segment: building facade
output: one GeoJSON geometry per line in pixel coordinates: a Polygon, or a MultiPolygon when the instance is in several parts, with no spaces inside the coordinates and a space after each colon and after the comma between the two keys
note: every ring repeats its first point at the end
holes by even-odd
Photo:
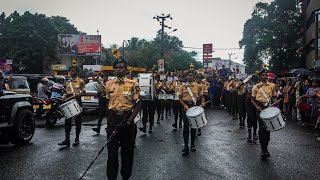
{"type": "Polygon", "coordinates": [[[303,27],[302,31],[304,34],[304,43],[303,52],[305,61],[305,65],[307,69],[319,69],[320,67],[320,13],[320,0],[299,0],[302,11],[301,14],[304,18],[304,29],[303,27]]]}

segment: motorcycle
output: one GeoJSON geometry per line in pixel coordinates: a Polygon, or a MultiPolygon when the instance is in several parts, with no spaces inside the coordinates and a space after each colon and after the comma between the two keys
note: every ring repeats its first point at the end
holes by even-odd
{"type": "Polygon", "coordinates": [[[33,102],[33,106],[34,112],[37,118],[39,119],[44,115],[46,119],[46,125],[49,127],[54,127],[57,121],[63,117],[64,117],[63,113],[59,110],[59,106],[63,103],[63,99],[57,98],[47,99],[43,99],[35,98],[33,102]]]}

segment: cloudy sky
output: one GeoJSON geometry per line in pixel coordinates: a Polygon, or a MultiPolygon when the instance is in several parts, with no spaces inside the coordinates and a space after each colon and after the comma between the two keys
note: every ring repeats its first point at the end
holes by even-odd
{"type": "MultiPolygon", "coordinates": [[[[97,34],[97,29],[102,37],[102,42],[105,47],[115,43],[121,45],[123,40],[127,40],[134,36],[151,40],[155,37],[156,33],[161,27],[157,21],[153,19],[154,16],[164,14],[170,14],[173,19],[166,21],[166,25],[178,30],[169,34],[176,36],[183,41],[185,47],[201,48],[203,43],[212,43],[216,49],[213,56],[228,59],[228,53],[236,53],[232,57],[233,60],[241,63],[243,56],[243,50],[239,50],[238,42],[242,37],[243,26],[247,19],[249,19],[254,6],[258,2],[266,2],[270,4],[271,0],[92,0],[88,1],[80,0],[0,0],[0,12],[3,11],[8,15],[16,10],[20,13],[27,11],[34,13],[42,13],[48,16],[57,15],[66,17],[81,31],[91,34],[97,34]]],[[[194,50],[201,53],[202,49],[194,49],[186,48],[186,50],[194,50]]],[[[202,59],[202,54],[198,54],[197,60],[202,59]]],[[[172,30],[166,29],[166,33],[172,30]]]]}

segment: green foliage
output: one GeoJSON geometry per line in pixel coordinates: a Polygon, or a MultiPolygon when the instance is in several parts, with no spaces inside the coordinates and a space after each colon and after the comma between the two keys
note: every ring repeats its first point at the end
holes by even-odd
{"type": "Polygon", "coordinates": [[[48,17],[42,14],[33,14],[26,12],[21,15],[15,12],[7,17],[2,13],[0,17],[0,58],[12,59],[16,68],[14,71],[26,72],[41,73],[45,69],[50,69],[43,62],[54,62],[58,60],[57,53],[57,36],[61,33],[78,33],[77,29],[65,18],[60,16],[48,17]]]}
{"type": "MultiPolygon", "coordinates": [[[[160,55],[161,39],[159,33],[154,40],[150,41],[143,39],[139,39],[135,37],[132,37],[129,42],[129,46],[125,48],[125,58],[127,59],[130,66],[144,67],[150,70],[154,64],[157,64],[156,60],[160,59],[160,55]]],[[[189,64],[193,63],[196,69],[201,68],[202,64],[195,60],[196,52],[188,52],[182,49],[183,48],[183,44],[181,40],[174,36],[170,36],[165,33],[163,41],[165,65],[165,69],[168,71],[183,70],[189,69],[189,64]]]]}
{"type": "Polygon", "coordinates": [[[297,2],[290,0],[274,0],[271,4],[263,3],[256,3],[251,19],[248,19],[244,26],[243,32],[243,36],[239,43],[240,47],[245,49],[244,54],[244,62],[247,67],[248,72],[252,73],[256,70],[262,68],[263,63],[268,63],[273,72],[278,73],[292,68],[296,66],[301,66],[301,59],[297,51],[299,48],[300,40],[301,38],[298,33],[300,29],[302,21],[298,14],[299,10],[297,7],[297,2]]]}

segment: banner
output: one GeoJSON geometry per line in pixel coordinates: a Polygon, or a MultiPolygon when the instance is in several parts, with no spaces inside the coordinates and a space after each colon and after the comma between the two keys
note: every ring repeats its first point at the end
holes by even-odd
{"type": "Polygon", "coordinates": [[[101,52],[101,36],[99,35],[94,35],[74,34],[59,34],[58,37],[58,45],[59,53],[62,55],[68,55],[87,56],[100,56],[101,52]]]}
{"type": "Polygon", "coordinates": [[[12,73],[12,60],[2,59],[0,59],[0,70],[2,70],[5,75],[13,74],[12,73]]]}
{"type": "Polygon", "coordinates": [[[159,74],[160,72],[164,72],[165,71],[164,66],[164,59],[159,59],[158,61],[157,59],[158,69],[159,74]]]}

